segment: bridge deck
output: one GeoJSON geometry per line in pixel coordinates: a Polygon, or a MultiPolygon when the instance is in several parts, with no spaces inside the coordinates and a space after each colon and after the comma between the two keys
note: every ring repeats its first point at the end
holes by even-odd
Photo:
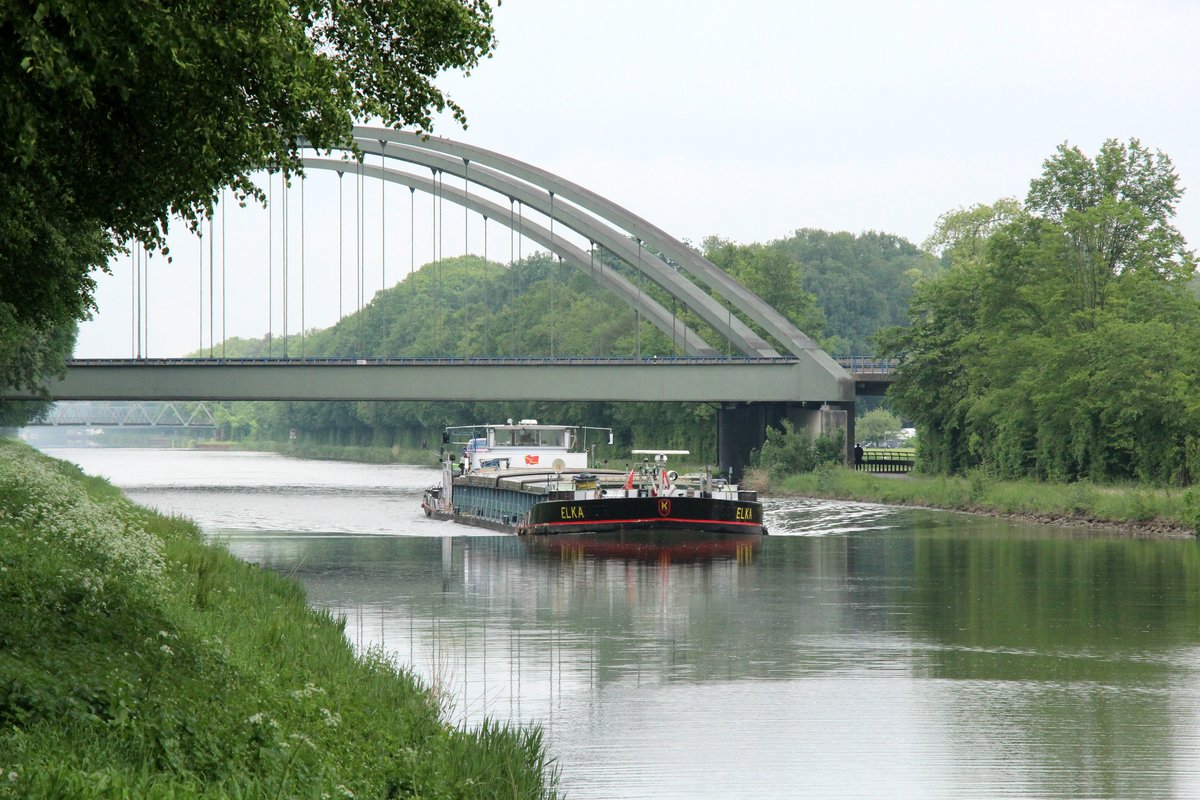
{"type": "MultiPolygon", "coordinates": [[[[645,357],[641,359],[600,357],[509,357],[501,358],[161,359],[77,360],[69,362],[67,376],[47,387],[54,400],[456,400],[669,401],[692,402],[849,402],[855,397],[856,381],[848,372],[839,380],[804,360],[788,358],[645,357]]],[[[7,389],[5,399],[26,399],[31,394],[7,389]]]]}

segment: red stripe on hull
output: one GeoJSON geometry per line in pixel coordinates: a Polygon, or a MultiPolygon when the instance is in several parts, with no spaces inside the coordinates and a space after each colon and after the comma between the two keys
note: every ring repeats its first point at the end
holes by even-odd
{"type": "Polygon", "coordinates": [[[693,519],[669,517],[646,517],[648,518],[591,520],[575,521],[560,521],[536,523],[537,526],[557,527],[566,526],[584,527],[598,525],[642,525],[653,526],[668,523],[684,524],[701,528],[714,525],[729,526],[761,527],[760,523],[752,521],[718,521],[710,519],[693,519]]]}

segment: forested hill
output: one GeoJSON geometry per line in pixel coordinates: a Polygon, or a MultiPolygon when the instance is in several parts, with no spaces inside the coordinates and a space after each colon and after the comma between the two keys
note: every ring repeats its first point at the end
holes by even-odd
{"type": "Polygon", "coordinates": [[[874,354],[878,346],[871,339],[880,328],[904,324],[916,278],[936,271],[937,263],[932,256],[901,237],[886,233],[870,232],[860,234],[804,229],[787,238],[770,244],[800,264],[802,287],[816,297],[825,315],[824,349],[835,355],[874,354]]]}
{"type": "MultiPolygon", "coordinates": [[[[539,252],[508,267],[470,255],[427,264],[405,281],[377,294],[362,311],[348,315],[331,328],[288,337],[285,350],[290,356],[329,357],[364,356],[647,355],[683,354],[679,341],[639,319],[636,312],[592,281],[590,276],[539,252]]],[[[910,243],[893,236],[871,233],[860,235],[803,230],[789,238],[767,244],[740,245],[717,239],[706,240],[705,255],[791,318],[801,329],[839,354],[868,351],[871,333],[900,319],[915,276],[933,261],[910,243]]],[[[666,404],[556,404],[551,409],[532,403],[518,405],[445,403],[390,404],[346,403],[261,403],[229,405],[226,416],[234,435],[281,437],[292,428],[325,444],[415,444],[447,425],[496,418],[538,417],[559,422],[616,427],[619,442],[683,447],[701,452],[715,449],[714,409],[666,404]]],[[[227,340],[223,350],[228,357],[283,356],[286,343],[277,335],[271,338],[227,340]]],[[[698,330],[715,348],[725,349],[725,340],[647,281],[639,281],[644,291],[698,330]]],[[[596,269],[617,269],[636,282],[637,277],[602,253],[597,254],[596,269]]]]}

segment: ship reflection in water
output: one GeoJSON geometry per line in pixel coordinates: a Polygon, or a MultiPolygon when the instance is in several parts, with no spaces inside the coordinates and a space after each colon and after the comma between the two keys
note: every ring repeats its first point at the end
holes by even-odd
{"type": "Polygon", "coordinates": [[[652,530],[648,531],[607,533],[583,535],[550,535],[522,537],[521,542],[531,551],[547,553],[564,561],[592,558],[655,562],[665,565],[673,563],[691,563],[724,560],[750,562],[759,549],[762,539],[759,534],[747,535],[717,534],[699,531],[671,530],[652,530]]]}

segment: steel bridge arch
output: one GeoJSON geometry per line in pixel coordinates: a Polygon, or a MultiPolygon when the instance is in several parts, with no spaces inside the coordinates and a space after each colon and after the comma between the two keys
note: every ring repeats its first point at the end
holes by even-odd
{"type": "MultiPolygon", "coordinates": [[[[357,126],[352,130],[356,145],[363,154],[402,161],[473,182],[538,211],[595,244],[599,244],[642,273],[703,319],[743,354],[759,357],[779,357],[779,353],[741,320],[672,266],[677,266],[708,286],[781,344],[788,354],[811,362],[839,382],[849,377],[816,343],[771,306],[691,248],[635,214],[585,188],[538,167],[489,150],[446,139],[385,128],[357,126]],[[643,243],[661,252],[670,264],[642,248],[643,243]]],[[[510,221],[502,206],[490,203],[491,214],[482,209],[486,201],[404,172],[355,162],[305,159],[305,164],[325,169],[335,162],[341,171],[354,170],[445,196],[507,226],[510,221]]],[[[640,292],[630,303],[631,282],[605,281],[606,287],[636,308],[640,307],[659,330],[675,332],[681,328],[671,314],[671,328],[664,327],[667,311],[640,292]]],[[[533,236],[535,226],[523,220],[520,231],[579,268],[581,249],[556,239],[543,227],[533,236]]],[[[685,329],[685,351],[695,353],[715,352],[695,331],[685,329]]],[[[609,270],[607,276],[623,278],[609,270]]]]}
{"type": "MultiPolygon", "coordinates": [[[[638,289],[628,278],[601,265],[593,266],[588,253],[561,238],[554,238],[549,230],[540,224],[526,220],[521,223],[519,233],[543,246],[620,298],[631,307],[638,308],[647,321],[679,343],[688,355],[717,355],[718,351],[693,330],[651,297],[638,289]]],[[[466,195],[461,189],[436,185],[432,179],[404,172],[332,159],[306,158],[302,162],[306,169],[330,170],[342,173],[354,170],[356,174],[400,184],[442,197],[509,227],[509,210],[482,197],[466,195]]]]}
{"type": "Polygon", "coordinates": [[[779,353],[741,320],[695,284],[636,243],[568,204],[554,201],[549,190],[543,191],[487,167],[469,166],[469,162],[406,146],[394,145],[389,148],[377,142],[360,140],[356,143],[365,155],[377,155],[427,167],[434,171],[471,181],[541,213],[594,243],[598,243],[695,312],[743,354],[756,357],[778,357],[779,353]]]}

